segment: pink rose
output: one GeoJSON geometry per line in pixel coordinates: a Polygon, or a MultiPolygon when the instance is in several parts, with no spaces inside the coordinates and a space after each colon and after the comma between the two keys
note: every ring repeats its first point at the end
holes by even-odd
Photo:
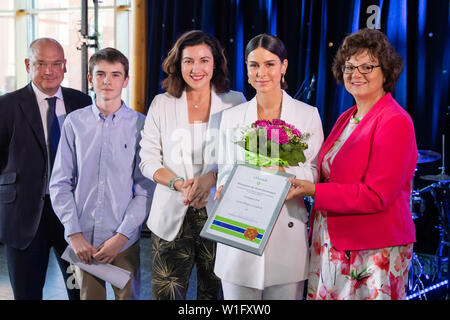
{"type": "Polygon", "coordinates": [[[278,128],[274,126],[269,126],[267,129],[267,136],[268,140],[275,142],[279,144],[288,144],[289,142],[289,138],[287,134],[283,129],[284,128],[278,128]]]}
{"type": "Polygon", "coordinates": [[[283,126],[281,125],[286,125],[285,121],[284,121],[280,119],[273,119],[272,122],[273,125],[279,125],[283,126]]]}
{"type": "Polygon", "coordinates": [[[294,128],[292,132],[293,132],[294,136],[295,135],[301,136],[301,133],[298,129],[294,128]]]}
{"type": "Polygon", "coordinates": [[[255,127],[268,127],[270,124],[270,122],[266,120],[257,120],[254,124],[255,127]]]}

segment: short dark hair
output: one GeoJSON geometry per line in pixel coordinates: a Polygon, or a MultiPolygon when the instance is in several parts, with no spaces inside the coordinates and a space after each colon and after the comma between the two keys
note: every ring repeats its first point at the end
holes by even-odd
{"type": "Polygon", "coordinates": [[[214,86],[217,93],[224,93],[229,91],[230,87],[230,82],[228,76],[228,72],[227,61],[224,52],[224,50],[216,38],[199,30],[193,30],[184,33],[179,37],[163,62],[162,67],[164,72],[168,75],[162,82],[162,88],[171,95],[177,98],[181,97],[181,95],[186,86],[186,84],[182,76],[181,69],[181,61],[182,53],[185,47],[205,44],[209,46],[213,55],[215,69],[214,70],[211,82],[214,86]]]}
{"type": "Polygon", "coordinates": [[[334,77],[339,84],[344,84],[342,67],[352,56],[367,51],[370,56],[377,59],[381,68],[385,81],[383,85],[384,92],[390,92],[394,91],[396,83],[403,70],[403,59],[395,50],[388,40],[386,36],[383,32],[377,30],[365,28],[347,36],[338,50],[334,59],[332,69],[334,77]]]}
{"type": "Polygon", "coordinates": [[[122,64],[124,68],[124,78],[127,78],[129,73],[129,62],[125,55],[124,55],[118,50],[114,48],[108,47],[95,52],[90,58],[89,61],[89,73],[92,77],[93,73],[93,70],[96,64],[97,64],[101,61],[106,61],[112,63],[118,62],[122,64]]]}
{"type": "MultiPolygon", "coordinates": [[[[287,57],[287,51],[285,46],[282,40],[277,37],[270,34],[265,33],[256,36],[249,41],[246,47],[245,52],[245,61],[247,62],[248,55],[254,50],[260,47],[265,49],[274,54],[278,56],[282,63],[287,57]]],[[[287,82],[281,82],[281,89],[287,89],[288,87],[287,82]]]]}

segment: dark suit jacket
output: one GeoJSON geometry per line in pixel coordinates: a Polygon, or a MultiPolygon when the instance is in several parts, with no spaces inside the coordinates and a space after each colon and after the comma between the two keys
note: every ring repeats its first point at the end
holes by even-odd
{"type": "MultiPolygon", "coordinates": [[[[18,249],[26,249],[34,237],[38,228],[43,208],[46,191],[46,182],[49,175],[47,164],[47,151],[41,116],[35,95],[30,82],[26,87],[4,95],[0,97],[0,242],[18,249]]],[[[91,104],[93,100],[87,95],[77,90],[61,87],[67,114],[74,110],[91,104]]]]}

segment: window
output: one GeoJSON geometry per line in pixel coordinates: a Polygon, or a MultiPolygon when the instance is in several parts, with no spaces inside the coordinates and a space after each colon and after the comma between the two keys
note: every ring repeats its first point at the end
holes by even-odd
{"type": "Polygon", "coordinates": [[[2,66],[0,69],[0,95],[11,91],[15,90],[15,67],[14,28],[14,21],[15,13],[13,9],[14,5],[13,0],[8,1],[0,1],[0,35],[2,42],[7,45],[2,45],[2,50],[0,50],[0,61],[2,61],[2,66]]]}
{"type": "MultiPolygon", "coordinates": [[[[80,48],[83,40],[79,32],[81,25],[81,8],[75,8],[75,10],[69,10],[49,12],[40,12],[36,14],[36,34],[35,38],[46,37],[52,37],[59,41],[63,47],[67,61],[67,71],[63,85],[81,90],[81,70],[80,66],[82,60],[80,48]]],[[[100,36],[99,43],[100,48],[115,46],[114,35],[114,12],[113,8],[99,10],[99,32],[100,36]]],[[[89,35],[94,34],[94,11],[89,9],[88,14],[89,35]]],[[[89,48],[89,57],[95,52],[95,48],[89,48]]],[[[93,44],[95,42],[89,41],[93,44]]]]}
{"type": "Polygon", "coordinates": [[[4,1],[0,1],[0,11],[10,11],[14,10],[14,0],[2,0],[4,1]]]}
{"type": "MultiPolygon", "coordinates": [[[[3,63],[0,73],[0,94],[14,90],[27,84],[29,80],[23,61],[27,55],[27,47],[35,39],[41,37],[50,37],[56,39],[63,46],[67,63],[67,72],[62,85],[81,90],[82,84],[81,66],[82,61],[80,47],[84,40],[80,34],[81,22],[81,0],[64,0],[60,1],[50,0],[1,0],[0,5],[0,37],[7,40],[5,49],[0,51],[0,58],[3,63]],[[16,11],[22,13],[16,15],[16,11]],[[21,23],[17,23],[20,19],[21,23]]],[[[104,0],[99,2],[98,21],[99,49],[106,47],[115,47],[128,56],[130,41],[128,36],[129,24],[129,14],[130,0],[104,0]],[[120,27],[116,28],[117,22],[120,22],[120,27]]],[[[93,1],[88,1],[88,28],[90,37],[95,33],[95,18],[93,1]]],[[[128,91],[124,91],[124,100],[128,103],[128,91]]],[[[95,48],[89,48],[89,57],[95,52],[95,48]]],[[[89,40],[89,44],[94,44],[94,40],[89,40]]]]}

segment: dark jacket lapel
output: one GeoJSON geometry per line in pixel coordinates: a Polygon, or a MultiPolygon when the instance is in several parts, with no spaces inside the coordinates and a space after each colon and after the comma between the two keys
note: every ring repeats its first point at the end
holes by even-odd
{"type": "Polygon", "coordinates": [[[30,82],[28,86],[23,89],[23,93],[19,102],[19,106],[32,129],[36,137],[40,144],[44,154],[46,154],[46,147],[44,131],[43,127],[42,120],[36,98],[30,82]]]}
{"type": "Polygon", "coordinates": [[[76,109],[76,108],[73,104],[74,102],[69,90],[63,87],[61,87],[64,103],[65,108],[66,110],[66,114],[68,114],[76,109]]]}
{"type": "Polygon", "coordinates": [[[67,114],[71,113],[71,112],[83,107],[91,105],[93,102],[90,96],[81,92],[80,91],[69,88],[61,87],[64,102],[66,113],[67,114]]]}

